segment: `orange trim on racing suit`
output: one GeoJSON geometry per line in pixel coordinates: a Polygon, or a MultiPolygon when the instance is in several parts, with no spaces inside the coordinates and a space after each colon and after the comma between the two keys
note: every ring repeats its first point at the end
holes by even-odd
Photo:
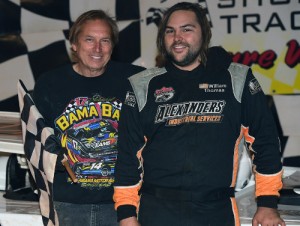
{"type": "MultiPolygon", "coordinates": [[[[256,197],[266,195],[274,195],[279,197],[279,191],[282,187],[282,178],[283,170],[277,173],[273,174],[262,174],[254,170],[255,176],[256,189],[255,194],[256,197]]],[[[249,130],[248,126],[247,128],[242,126],[242,128],[246,142],[250,144],[249,149],[254,152],[252,148],[252,144],[254,143],[255,139],[255,138],[249,135],[249,130]]]]}

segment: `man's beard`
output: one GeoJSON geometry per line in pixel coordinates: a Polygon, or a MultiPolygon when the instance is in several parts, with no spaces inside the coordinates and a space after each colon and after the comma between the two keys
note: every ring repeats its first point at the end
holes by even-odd
{"type": "MultiPolygon", "coordinates": [[[[181,67],[189,66],[191,64],[198,58],[199,58],[200,54],[200,48],[198,49],[189,49],[188,53],[187,54],[183,59],[179,61],[175,59],[174,55],[170,50],[166,50],[166,56],[169,61],[181,67]]],[[[185,44],[185,46],[190,47],[188,44],[185,44]]],[[[170,47],[172,48],[175,44],[174,44],[170,47]]]]}

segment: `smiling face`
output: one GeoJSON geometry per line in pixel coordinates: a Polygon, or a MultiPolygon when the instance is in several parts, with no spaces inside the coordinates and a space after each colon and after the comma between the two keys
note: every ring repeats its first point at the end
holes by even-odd
{"type": "Polygon", "coordinates": [[[113,49],[113,44],[111,38],[111,30],[107,22],[97,19],[95,20],[89,20],[83,24],[82,29],[78,37],[78,41],[72,44],[72,48],[77,54],[78,62],[74,66],[74,70],[80,74],[87,77],[91,77],[98,76],[104,73],[107,64],[111,57],[113,49]]]}
{"type": "Polygon", "coordinates": [[[201,28],[197,20],[195,13],[191,11],[183,10],[179,10],[172,13],[167,23],[164,36],[164,42],[168,58],[172,61],[175,66],[183,70],[192,70],[197,67],[200,63],[199,57],[202,41],[201,28]]]}

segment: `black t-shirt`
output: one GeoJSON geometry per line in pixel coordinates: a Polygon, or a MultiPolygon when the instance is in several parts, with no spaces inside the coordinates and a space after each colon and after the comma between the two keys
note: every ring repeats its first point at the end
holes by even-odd
{"type": "Polygon", "coordinates": [[[54,200],[57,201],[73,203],[99,203],[112,202],[113,189],[112,185],[114,181],[115,164],[117,157],[118,126],[122,104],[125,98],[128,82],[126,78],[144,69],[142,67],[110,61],[107,66],[106,70],[102,75],[95,77],[85,77],[80,75],[73,70],[72,65],[66,65],[46,73],[38,80],[35,86],[33,97],[37,107],[49,126],[53,128],[60,142],[72,168],[79,182],[74,185],[66,172],[56,172],[54,179],[54,200]]]}

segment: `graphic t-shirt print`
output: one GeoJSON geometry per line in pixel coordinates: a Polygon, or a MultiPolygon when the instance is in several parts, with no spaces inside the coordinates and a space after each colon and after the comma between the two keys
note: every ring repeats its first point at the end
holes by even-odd
{"type": "MultiPolygon", "coordinates": [[[[83,97],[79,97],[72,100],[65,109],[63,113],[55,121],[56,128],[62,133],[60,137],[62,146],[67,150],[67,155],[70,165],[78,180],[79,186],[90,189],[99,189],[111,186],[114,181],[114,173],[117,156],[118,126],[122,104],[120,101],[115,98],[105,98],[97,94],[91,98],[83,97]]],[[[72,183],[71,179],[68,177],[68,181],[72,183]]]]}

